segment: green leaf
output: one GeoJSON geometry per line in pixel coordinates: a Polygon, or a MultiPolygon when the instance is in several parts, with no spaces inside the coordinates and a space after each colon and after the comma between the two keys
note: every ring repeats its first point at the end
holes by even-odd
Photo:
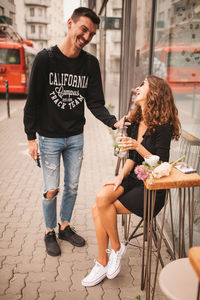
{"type": "Polygon", "coordinates": [[[119,144],[114,144],[114,149],[120,149],[118,145],[119,144]]]}
{"type": "Polygon", "coordinates": [[[142,165],[146,166],[150,168],[150,166],[147,162],[143,161],[142,164],[142,165]]]}
{"type": "Polygon", "coordinates": [[[175,161],[170,162],[171,165],[174,165],[179,162],[184,158],[185,158],[185,155],[182,156],[178,159],[175,161]]]}

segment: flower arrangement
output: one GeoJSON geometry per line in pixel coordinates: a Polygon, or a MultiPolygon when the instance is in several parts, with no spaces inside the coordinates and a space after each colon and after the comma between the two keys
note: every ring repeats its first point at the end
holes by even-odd
{"type": "Polygon", "coordinates": [[[183,156],[181,157],[175,161],[169,162],[171,163],[158,161],[156,165],[155,166],[151,166],[145,161],[140,165],[136,166],[134,171],[137,176],[138,179],[140,180],[144,180],[149,179],[149,184],[153,184],[153,179],[156,178],[160,178],[164,176],[169,176],[170,172],[171,172],[172,166],[181,161],[185,156],[183,156]]]}

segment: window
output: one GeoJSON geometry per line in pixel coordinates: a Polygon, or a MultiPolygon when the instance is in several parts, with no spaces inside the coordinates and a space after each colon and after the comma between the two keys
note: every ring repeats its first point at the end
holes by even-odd
{"type": "Polygon", "coordinates": [[[4,8],[2,7],[0,7],[0,15],[4,15],[4,8]]]}
{"type": "Polygon", "coordinates": [[[15,24],[16,23],[15,20],[15,14],[13,12],[9,12],[9,16],[12,20],[12,23],[15,24]]]}
{"type": "Polygon", "coordinates": [[[34,16],[34,8],[30,8],[30,16],[34,16]]]}
{"type": "Polygon", "coordinates": [[[42,16],[42,8],[39,8],[39,16],[42,16]]]}
{"type": "Polygon", "coordinates": [[[1,48],[0,51],[0,63],[7,64],[20,64],[20,51],[16,49],[11,49],[1,48]]]}
{"type": "MultiPolygon", "coordinates": [[[[173,1],[167,0],[162,10],[167,12],[168,19],[165,18],[162,28],[155,28],[154,54],[153,67],[153,74],[165,78],[169,85],[171,86],[178,111],[179,118],[181,122],[183,133],[179,144],[174,141],[171,148],[170,157],[171,161],[185,154],[184,162],[185,161],[199,172],[200,170],[200,116],[200,47],[199,43],[200,37],[200,10],[199,1],[194,0],[182,1],[173,1]],[[160,72],[165,69],[166,75],[160,72]],[[159,52],[163,54],[158,56],[159,52]]],[[[194,243],[198,243],[200,239],[200,214],[199,210],[200,200],[200,188],[195,193],[194,220],[193,229],[194,227],[194,243]]],[[[178,228],[178,203],[177,194],[172,191],[173,205],[172,209],[174,216],[174,228],[178,228]]],[[[157,0],[156,21],[161,20],[162,16],[158,9],[162,4],[163,0],[157,0]]],[[[188,235],[188,219],[185,223],[185,234],[188,235]]],[[[166,222],[170,222],[170,214],[168,210],[166,222]]],[[[174,233],[178,236],[178,230],[174,233]]],[[[189,201],[189,195],[187,200],[189,201]]]]}
{"type": "Polygon", "coordinates": [[[35,33],[35,25],[31,25],[31,33],[35,33]]]}
{"type": "Polygon", "coordinates": [[[39,28],[39,34],[41,35],[43,32],[43,26],[40,25],[39,28]]]}
{"type": "Polygon", "coordinates": [[[166,61],[167,67],[187,67],[185,68],[194,67],[200,65],[200,51],[198,51],[194,49],[191,46],[191,50],[190,52],[188,51],[172,52],[168,52],[168,54],[166,57],[166,61]]]}

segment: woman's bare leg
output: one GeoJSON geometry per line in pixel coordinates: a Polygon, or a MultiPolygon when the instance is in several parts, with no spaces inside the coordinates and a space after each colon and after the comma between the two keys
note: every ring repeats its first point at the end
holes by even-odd
{"type": "MultiPolygon", "coordinates": [[[[92,213],[94,221],[96,233],[98,244],[98,255],[97,262],[90,272],[82,281],[82,286],[93,286],[97,284],[102,281],[106,277],[112,279],[116,277],[120,271],[121,263],[120,264],[121,259],[125,252],[125,247],[123,244],[122,250],[115,255],[113,251],[111,253],[109,259],[109,264],[108,261],[108,256],[106,250],[108,247],[108,242],[109,236],[102,223],[97,205],[94,205],[92,209],[92,213]]],[[[129,211],[125,209],[121,203],[117,199],[112,205],[115,210],[115,213],[129,213],[129,211]]],[[[116,215],[110,214],[110,220],[111,228],[116,222],[116,215]],[[114,215],[114,220],[113,218],[114,215]]],[[[117,227],[116,229],[114,225],[114,234],[118,236],[117,227]]],[[[114,249],[116,253],[120,249],[114,249]]],[[[111,238],[112,241],[112,235],[111,238]]]]}
{"type": "Polygon", "coordinates": [[[102,188],[98,193],[96,199],[96,203],[98,210],[98,214],[100,218],[102,224],[104,228],[110,239],[112,249],[116,252],[120,249],[120,244],[117,226],[117,209],[114,203],[123,192],[123,187],[121,186],[115,191],[113,191],[113,185],[107,185],[102,188]]]}
{"type": "Polygon", "coordinates": [[[100,218],[98,214],[98,210],[96,205],[95,204],[92,208],[92,214],[95,226],[96,234],[98,245],[98,256],[97,260],[101,265],[106,266],[108,262],[108,253],[107,255],[106,250],[108,247],[108,242],[109,240],[108,235],[102,225],[100,218]]]}

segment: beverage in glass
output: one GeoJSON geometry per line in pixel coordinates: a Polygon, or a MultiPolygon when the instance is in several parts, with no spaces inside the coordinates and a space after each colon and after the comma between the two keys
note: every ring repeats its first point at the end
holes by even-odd
{"type": "Polygon", "coordinates": [[[127,155],[127,151],[123,151],[123,148],[120,148],[119,144],[118,144],[121,140],[122,137],[126,137],[127,135],[127,127],[125,126],[121,127],[119,127],[116,132],[115,142],[114,149],[114,155],[119,157],[121,158],[125,158],[127,155]]]}

